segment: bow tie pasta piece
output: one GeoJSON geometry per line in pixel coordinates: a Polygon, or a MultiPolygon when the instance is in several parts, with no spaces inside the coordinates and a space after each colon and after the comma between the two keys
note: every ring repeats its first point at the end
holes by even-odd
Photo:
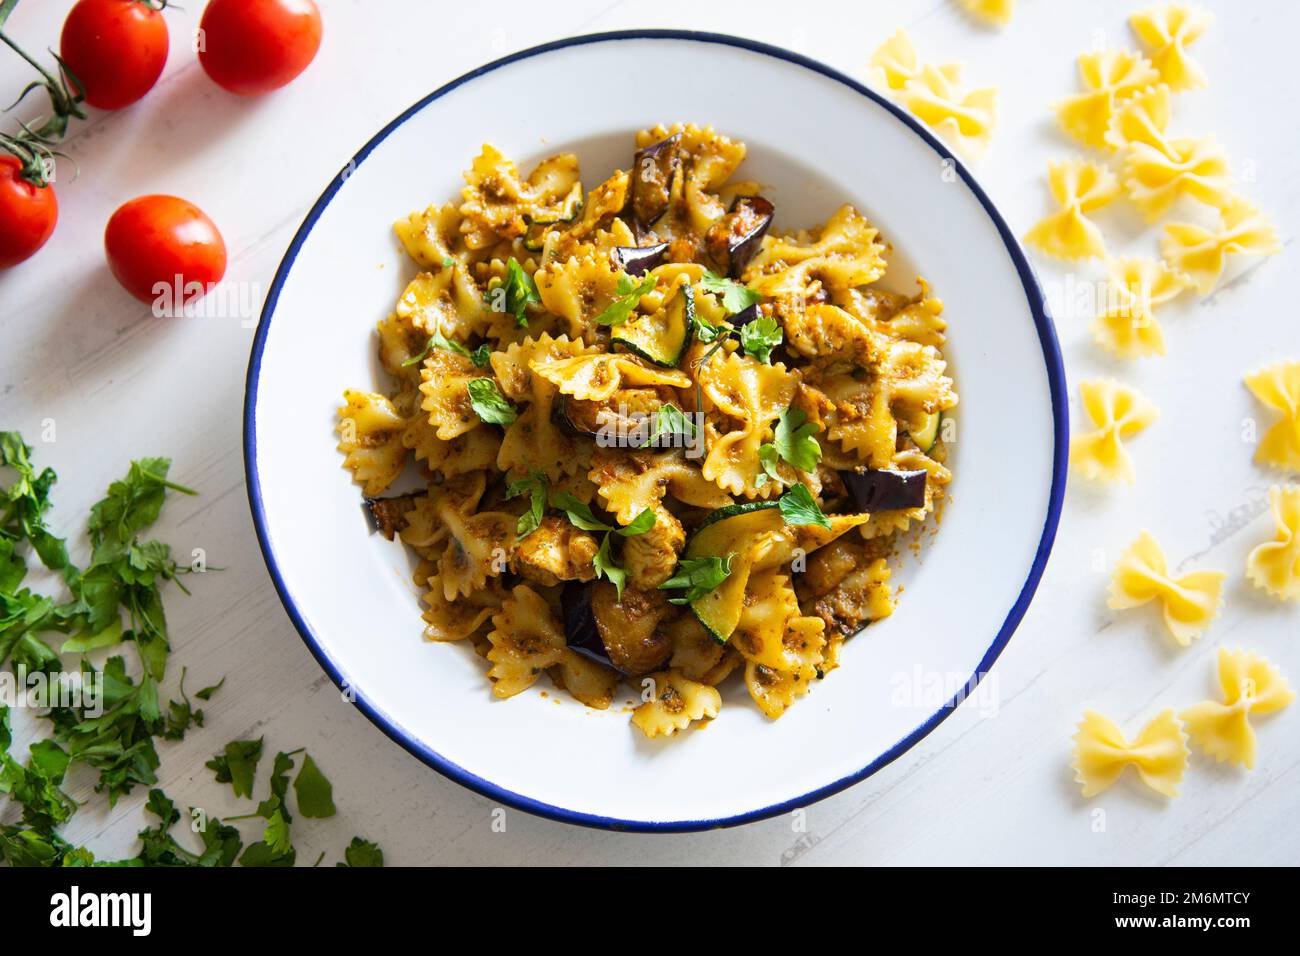
{"type": "Polygon", "coordinates": [[[1084,410],[1096,427],[1095,431],[1078,435],[1071,439],[1070,463],[1091,480],[1132,482],[1135,476],[1132,462],[1123,442],[1137,434],[1155,421],[1159,413],[1157,408],[1134,389],[1111,380],[1081,382],[1080,395],[1084,410]]]}
{"type": "Polygon", "coordinates": [[[426,413],[429,425],[433,427],[437,438],[448,441],[479,427],[481,421],[472,404],[468,385],[473,379],[491,376],[487,370],[477,368],[469,358],[445,349],[433,348],[425,359],[420,374],[421,409],[426,413]]]}
{"type": "Polygon", "coordinates": [[[467,184],[462,191],[460,234],[465,244],[470,250],[480,250],[494,245],[501,240],[511,240],[524,236],[529,222],[557,220],[565,215],[569,207],[581,201],[582,189],[579,179],[578,158],[573,154],[562,154],[551,157],[539,164],[525,181],[521,179],[516,165],[490,144],[485,144],[464,176],[467,184]]]}
{"type": "Polygon", "coordinates": [[[782,642],[785,655],[791,662],[787,668],[772,668],[753,659],[746,659],[744,678],[747,689],[760,710],[769,718],[777,719],[799,698],[806,695],[812,682],[817,676],[826,643],[824,635],[824,622],[818,617],[795,616],[786,621],[782,642]]]}
{"type": "Polygon", "coordinates": [[[345,454],[344,465],[353,475],[353,480],[362,485],[364,494],[371,497],[379,495],[395,480],[405,466],[407,450],[402,441],[406,422],[389,399],[382,395],[347,389],[343,394],[346,404],[338,409],[336,430],[341,438],[336,448],[345,454]]]}
{"type": "Polygon", "coordinates": [[[533,364],[591,353],[581,340],[570,341],[565,335],[554,338],[544,333],[538,338],[529,337],[501,352],[492,353],[491,364],[503,392],[512,401],[526,403],[515,421],[507,427],[497,459],[498,469],[524,474],[541,471],[552,480],[575,474],[589,457],[590,448],[555,424],[552,413],[559,392],[555,385],[533,370],[533,364]]]}
{"type": "Polygon", "coordinates": [[[1149,259],[1128,258],[1109,261],[1104,306],[1092,325],[1096,340],[1106,349],[1122,359],[1165,354],[1163,330],[1154,315],[1155,307],[1174,299],[1187,285],[1184,279],[1161,263],[1149,259]]]}
{"type": "Polygon", "coordinates": [[[480,635],[486,636],[491,616],[500,610],[505,594],[498,581],[493,581],[492,586],[477,590],[466,597],[450,601],[446,597],[440,576],[436,573],[425,577],[428,589],[422,598],[427,607],[421,616],[426,623],[424,638],[436,642],[453,642],[480,635]]]}
{"type": "Polygon", "coordinates": [[[1276,254],[1281,248],[1275,226],[1259,208],[1243,198],[1232,197],[1225,200],[1218,223],[1214,229],[1187,223],[1171,223],[1165,226],[1165,235],[1161,241],[1161,253],[1170,266],[1186,275],[1199,295],[1204,296],[1210,293],[1224,270],[1228,255],[1241,254],[1268,256],[1276,254]]]}
{"type": "Polygon", "coordinates": [[[1118,150],[1139,143],[1154,147],[1163,147],[1166,140],[1166,132],[1172,115],[1170,90],[1167,85],[1160,84],[1131,95],[1119,104],[1112,117],[1106,133],[1106,139],[1109,146],[1118,150]]]}
{"type": "Polygon", "coordinates": [[[715,357],[697,371],[697,378],[711,406],[706,410],[706,434],[708,438],[708,452],[702,467],[703,476],[731,494],[765,498],[776,490],[771,482],[764,488],[758,478],[764,474],[758,456],[759,446],[773,437],[771,423],[792,403],[799,383],[799,373],[788,371],[783,364],[766,365],[748,356],[732,353],[724,357],[715,357]]]}
{"type": "Polygon", "coordinates": [[[493,630],[487,635],[491,646],[486,658],[493,664],[488,673],[494,694],[501,699],[511,697],[532,685],[544,670],[562,662],[567,648],[562,626],[545,600],[529,586],[521,584],[515,587],[504,601],[500,611],[492,616],[493,630]]]}
{"type": "Polygon", "coordinates": [[[1172,710],[1163,711],[1148,723],[1131,743],[1127,740],[1118,726],[1101,714],[1088,710],[1078,726],[1072,765],[1084,797],[1092,797],[1112,786],[1129,765],[1134,767],[1143,783],[1165,796],[1174,797],[1187,765],[1189,754],[1186,738],[1172,710]]]}
{"type": "Polygon", "coordinates": [[[990,87],[967,92],[959,88],[952,71],[926,64],[895,93],[896,99],[919,119],[969,158],[977,160],[987,151],[996,125],[997,89],[990,87]]]}
{"type": "Polygon", "coordinates": [[[1281,414],[1281,418],[1269,428],[1258,445],[1255,456],[1255,462],[1295,472],[1300,471],[1300,361],[1290,360],[1271,365],[1246,376],[1244,382],[1253,395],[1263,404],[1281,414]]]}
{"type": "MultiPolygon", "coordinates": [[[[911,39],[904,29],[900,28],[873,52],[868,62],[868,77],[871,83],[885,90],[901,90],[908,82],[919,74],[922,64],[911,39]]],[[[937,67],[950,83],[957,84],[961,78],[961,67],[957,64],[948,64],[937,67]]]]}
{"type": "Polygon", "coordinates": [[[689,679],[675,669],[652,674],[643,680],[650,680],[653,696],[638,706],[631,717],[632,723],[648,737],[670,736],[687,728],[693,721],[710,720],[718,715],[721,705],[721,696],[715,688],[689,679]]]}
{"type": "Polygon", "coordinates": [[[561,393],[582,401],[605,401],[621,388],[644,386],[669,386],[677,388],[689,388],[692,383],[688,375],[675,369],[657,369],[651,368],[629,357],[615,354],[579,355],[571,358],[541,358],[532,360],[529,365],[535,373],[555,385],[561,393]]]}
{"type": "Polygon", "coordinates": [[[1103,151],[1109,149],[1107,134],[1117,106],[1129,96],[1159,81],[1159,73],[1149,61],[1138,54],[1127,51],[1104,50],[1082,54],[1078,58],[1079,72],[1084,91],[1055,104],[1058,120],[1063,130],[1086,146],[1103,151]]]}
{"type": "Polygon", "coordinates": [[[1227,155],[1222,146],[1211,137],[1170,139],[1159,146],[1135,142],[1126,148],[1123,166],[1122,181],[1126,193],[1150,223],[1166,212],[1181,196],[1188,196],[1221,210],[1233,201],[1231,177],[1227,155]]]}
{"type": "Polygon", "coordinates": [[[608,256],[582,256],[551,263],[538,269],[533,276],[543,305],[548,312],[560,317],[569,337],[575,340],[582,338],[591,339],[601,327],[594,319],[619,296],[619,273],[612,265],[608,256]]]}
{"type": "Polygon", "coordinates": [[[1260,544],[1252,550],[1247,560],[1247,577],[1258,587],[1279,600],[1300,600],[1300,485],[1272,486],[1269,492],[1271,511],[1276,527],[1276,539],[1260,544]]]}
{"type": "Polygon", "coordinates": [[[693,507],[715,509],[732,504],[734,500],[703,475],[699,467],[687,461],[679,449],[656,452],[608,448],[596,450],[588,477],[597,487],[605,508],[615,515],[620,524],[630,524],[642,510],[656,509],[666,494],[693,507]]]}
{"type": "Polygon", "coordinates": [[[1203,35],[1213,20],[1212,14],[1200,8],[1167,3],[1154,6],[1133,14],[1128,22],[1144,47],[1148,50],[1150,58],[1162,81],[1176,92],[1206,86],[1208,81],[1202,69],[1189,55],[1186,49],[1203,35]]]}
{"type": "Polygon", "coordinates": [[[1220,762],[1228,761],[1252,769],[1255,763],[1257,748],[1256,734],[1250,715],[1266,715],[1283,709],[1296,698],[1279,669],[1252,652],[1220,648],[1218,658],[1218,674],[1224,697],[1224,702],[1205,701],[1180,713],[1193,742],[1220,762]]]}
{"type": "Polygon", "coordinates": [[[402,437],[403,446],[413,451],[416,461],[421,462],[431,471],[448,478],[495,466],[499,442],[499,437],[495,431],[486,427],[475,428],[450,440],[441,439],[424,414],[416,414],[409,419],[402,437]]]}
{"type": "Polygon", "coordinates": [[[961,0],[962,6],[971,14],[981,21],[999,28],[1007,26],[1010,22],[1014,14],[1015,0],[961,0]]]}
{"type": "Polygon", "coordinates": [[[1072,260],[1105,256],[1105,246],[1101,230],[1085,214],[1110,204],[1119,194],[1119,181],[1106,166],[1078,159],[1049,164],[1048,179],[1049,188],[1059,207],[1058,211],[1042,219],[1025,236],[1025,240],[1047,254],[1061,259],[1072,260]]]}
{"type": "Polygon", "coordinates": [[[1108,606],[1113,609],[1129,609],[1156,600],[1162,604],[1164,622],[1169,632],[1180,645],[1186,647],[1206,629],[1219,612],[1225,573],[1217,571],[1194,571],[1176,578],[1171,577],[1165,556],[1158,543],[1149,533],[1143,532],[1128,548],[1117,563],[1110,586],[1108,606]]]}

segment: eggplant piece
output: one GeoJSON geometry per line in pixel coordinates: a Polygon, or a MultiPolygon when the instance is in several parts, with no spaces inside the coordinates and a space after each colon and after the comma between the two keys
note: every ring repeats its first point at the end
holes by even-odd
{"type": "Polygon", "coordinates": [[[734,326],[739,327],[747,324],[758,318],[760,313],[757,302],[748,306],[739,312],[728,317],[727,321],[734,326]]]}
{"type": "Polygon", "coordinates": [[[680,132],[635,152],[632,171],[632,186],[629,201],[633,222],[639,235],[647,231],[666,211],[670,201],[672,182],[682,164],[678,147],[681,137],[680,132]]]}
{"type": "Polygon", "coordinates": [[[889,469],[872,469],[864,472],[840,471],[840,476],[860,512],[873,512],[916,508],[924,505],[928,473],[923,469],[912,471],[900,471],[889,469]]]}
{"type": "Polygon", "coordinates": [[[564,612],[564,621],[566,644],[578,654],[607,667],[612,665],[598,627],[591,603],[593,587],[590,582],[569,581],[565,583],[561,596],[561,602],[564,612]]]}
{"type": "Polygon", "coordinates": [[[721,266],[725,266],[725,272],[730,278],[739,279],[744,269],[760,248],[762,238],[770,227],[774,214],[774,206],[767,198],[757,195],[737,196],[728,213],[710,226],[705,238],[705,245],[711,257],[721,266]]]}
{"type": "Polygon", "coordinates": [[[422,495],[418,491],[387,497],[363,497],[363,503],[373,528],[378,531],[388,540],[393,540],[396,533],[405,529],[407,525],[406,514],[412,507],[416,499],[422,495]]]}
{"type": "Polygon", "coordinates": [[[641,247],[614,247],[613,252],[613,257],[619,268],[630,275],[640,276],[661,264],[665,258],[669,245],[666,241],[652,245],[641,247]]]}

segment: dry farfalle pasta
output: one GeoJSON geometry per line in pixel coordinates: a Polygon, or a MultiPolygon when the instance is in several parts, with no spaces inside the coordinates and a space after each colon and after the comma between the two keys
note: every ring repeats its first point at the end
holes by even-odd
{"type": "Polygon", "coordinates": [[[1104,50],[1082,54],[1078,58],[1079,75],[1084,90],[1054,105],[1058,120],[1064,131],[1086,146],[1100,150],[1111,148],[1107,135],[1117,107],[1127,97],[1159,81],[1159,74],[1150,61],[1138,54],[1128,51],[1104,50]]]}
{"type": "Polygon", "coordinates": [[[1231,175],[1226,151],[1212,137],[1177,138],[1166,135],[1171,113],[1169,87],[1163,84],[1133,95],[1117,110],[1107,135],[1108,142],[1122,151],[1122,183],[1125,191],[1149,222],[1159,218],[1181,197],[1187,196],[1219,209],[1225,208],[1233,199],[1231,175]]]}
{"type": "Polygon", "coordinates": [[[1246,376],[1244,382],[1253,395],[1263,404],[1281,416],[1270,426],[1260,441],[1255,454],[1255,462],[1293,472],[1300,472],[1300,361],[1288,360],[1265,367],[1246,376]]]}
{"type": "Polygon", "coordinates": [[[957,64],[931,65],[921,61],[909,36],[900,28],[875,50],[869,60],[869,77],[881,88],[965,155],[973,159],[979,159],[988,148],[996,124],[997,92],[993,87],[967,91],[961,87],[961,67],[957,64]]]}
{"type": "Polygon", "coordinates": [[[1094,431],[1079,434],[1071,439],[1069,456],[1071,465],[1093,480],[1133,482],[1134,468],[1123,443],[1153,423],[1158,416],[1158,409],[1134,389],[1111,380],[1081,382],[1080,393],[1083,408],[1095,427],[1094,431]]]}
{"type": "MultiPolygon", "coordinates": [[[[866,216],[845,204],[818,228],[777,233],[774,206],[757,184],[734,179],[746,146],[705,126],[678,124],[640,131],[630,165],[585,191],[572,153],[552,155],[526,173],[490,144],[475,158],[458,205],[430,206],[396,223],[397,236],[418,269],[377,329],[379,361],[392,386],[387,392],[347,391],[337,426],[345,465],[364,489],[376,528],[416,553],[428,640],[468,644],[487,661],[494,696],[523,693],[544,673],[571,697],[594,709],[610,709],[622,684],[638,692],[647,676],[656,683],[632,722],[649,736],[670,735],[719,713],[718,683],[736,674],[762,712],[775,719],[839,663],[847,639],[894,609],[888,561],[893,536],[936,510],[950,481],[943,418],[958,402],[945,362],[943,304],[923,282],[916,297],[881,290],[889,247],[866,216]],[[826,590],[796,592],[794,567],[856,528],[872,539],[841,550],[826,590]],[[378,498],[399,476],[423,486],[378,498]]],[[[880,60],[898,87],[926,82],[908,44],[880,60]]],[[[951,110],[954,134],[967,134],[959,103],[951,110]]]]}
{"type": "Polygon", "coordinates": [[[1008,25],[1013,18],[1015,7],[1015,0],[961,0],[961,4],[971,15],[984,22],[1000,28],[1008,25]]]}
{"type": "Polygon", "coordinates": [[[1049,163],[1048,180],[1049,189],[1059,208],[1034,226],[1025,236],[1026,241],[1053,257],[1071,260],[1105,256],[1105,246],[1101,231],[1086,215],[1111,203],[1119,194],[1119,181],[1106,166],[1080,159],[1049,163]]]}
{"type": "Polygon", "coordinates": [[[1170,573],[1164,553],[1152,535],[1144,531],[1128,548],[1117,563],[1110,586],[1108,606],[1113,609],[1129,609],[1157,601],[1161,604],[1164,622],[1171,636],[1182,646],[1186,647],[1206,629],[1219,612],[1223,582],[1226,576],[1223,572],[1206,570],[1194,571],[1175,577],[1170,573]]]}
{"type": "Polygon", "coordinates": [[[1092,326],[1097,342],[1121,359],[1165,354],[1164,332],[1154,314],[1155,308],[1175,298],[1187,286],[1182,277],[1159,262],[1140,258],[1123,258],[1108,261],[1108,278],[1104,288],[1104,302],[1092,326]]]}
{"type": "Polygon", "coordinates": [[[1188,223],[1171,223],[1165,226],[1161,247],[1162,254],[1169,265],[1186,276],[1199,295],[1209,295],[1222,274],[1230,255],[1272,256],[1281,249],[1275,226],[1258,207],[1240,196],[1227,199],[1214,228],[1188,223]]]}
{"type": "Polygon", "coordinates": [[[1231,762],[1251,770],[1256,762],[1257,739],[1252,717],[1274,713],[1289,705],[1296,697],[1278,668],[1253,652],[1220,648],[1218,656],[1218,675],[1223,694],[1223,702],[1206,700],[1180,713],[1192,741],[1218,762],[1231,762]]]}
{"type": "Polygon", "coordinates": [[[1205,86],[1208,82],[1203,71],[1187,52],[1187,48],[1203,35],[1212,21],[1213,15],[1201,8],[1169,3],[1163,3],[1134,13],[1129,20],[1130,26],[1145,48],[1162,81],[1175,91],[1180,91],[1205,86]]]}
{"type": "Polygon", "coordinates": [[[1259,544],[1250,552],[1247,562],[1247,577],[1258,587],[1274,597],[1283,600],[1300,600],[1300,485],[1275,486],[1269,489],[1271,512],[1276,528],[1275,539],[1259,544]]]}
{"type": "Polygon", "coordinates": [[[1087,710],[1074,737],[1075,747],[1072,766],[1084,797],[1091,797],[1111,787],[1129,766],[1133,766],[1144,784],[1165,796],[1174,797],[1187,765],[1189,754],[1186,738],[1172,709],[1164,711],[1151,720],[1131,742],[1117,725],[1097,712],[1087,710]]]}

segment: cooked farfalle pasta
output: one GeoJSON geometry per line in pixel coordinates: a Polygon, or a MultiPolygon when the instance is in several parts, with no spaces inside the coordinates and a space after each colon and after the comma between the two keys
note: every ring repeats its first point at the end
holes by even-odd
{"type": "Polygon", "coordinates": [[[970,13],[983,22],[999,27],[1004,27],[1009,24],[1014,14],[1015,6],[1015,0],[961,0],[962,6],[970,13]]]}
{"type": "Polygon", "coordinates": [[[1257,736],[1251,717],[1274,713],[1294,702],[1295,696],[1278,668],[1253,652],[1220,648],[1218,656],[1218,675],[1223,694],[1223,702],[1207,700],[1180,713],[1192,742],[1220,762],[1231,762],[1249,769],[1254,768],[1257,752],[1257,736]]]}
{"type": "Polygon", "coordinates": [[[1217,208],[1225,208],[1233,199],[1231,175],[1226,151],[1211,137],[1193,138],[1175,138],[1167,135],[1170,113],[1170,88],[1162,84],[1132,96],[1117,110],[1107,135],[1107,142],[1123,152],[1122,184],[1126,193],[1150,222],[1160,218],[1181,196],[1187,196],[1217,208]]]}
{"type": "Polygon", "coordinates": [[[1170,223],[1165,226],[1161,246],[1162,255],[1171,267],[1186,275],[1199,295],[1204,296],[1211,292],[1224,270],[1229,255],[1272,256],[1281,249],[1275,226],[1259,208],[1240,196],[1226,199],[1217,224],[1212,228],[1186,223],[1170,223]]]}
{"type": "Polygon", "coordinates": [[[1222,597],[1222,585],[1226,576],[1223,572],[1206,570],[1189,572],[1175,577],[1170,573],[1164,553],[1152,535],[1144,531],[1128,548],[1117,563],[1110,586],[1108,606],[1113,609],[1130,609],[1156,600],[1162,605],[1164,623],[1177,644],[1186,647],[1206,629],[1218,613],[1222,597]]]}
{"type": "Polygon", "coordinates": [[[1244,382],[1256,399],[1281,416],[1265,432],[1256,449],[1255,462],[1293,472],[1300,472],[1300,361],[1288,360],[1265,367],[1246,376],[1244,382]]]}
{"type": "Polygon", "coordinates": [[[1132,766],[1144,784],[1167,797],[1177,797],[1177,788],[1186,770],[1189,754],[1186,737],[1172,710],[1163,711],[1145,725],[1134,740],[1129,741],[1117,725],[1099,713],[1087,710],[1074,737],[1075,747],[1072,769],[1085,797],[1092,797],[1114,785],[1127,767],[1132,766]]]}
{"type": "Polygon", "coordinates": [[[1213,19],[1212,14],[1200,8],[1167,3],[1156,5],[1133,14],[1129,20],[1130,26],[1148,52],[1150,58],[1162,81],[1175,91],[1179,91],[1205,86],[1208,82],[1203,71],[1187,52],[1187,48],[1203,35],[1213,19]]]}
{"type": "Polygon", "coordinates": [[[1131,459],[1123,443],[1152,424],[1158,416],[1158,409],[1134,389],[1111,380],[1084,381],[1080,386],[1081,402],[1086,413],[1096,427],[1094,431],[1081,433],[1071,439],[1069,456],[1070,464],[1090,479],[1109,482],[1122,481],[1131,483],[1135,476],[1131,459]]]}
{"type": "Polygon", "coordinates": [[[1122,358],[1130,358],[1165,354],[1163,330],[1154,315],[1155,307],[1174,299],[1186,286],[1184,279],[1161,263],[1149,259],[1125,258],[1108,262],[1108,278],[1104,288],[1104,302],[1092,326],[1096,339],[1105,349],[1122,358]]]}
{"type": "MultiPolygon", "coordinates": [[[[841,663],[847,640],[894,610],[889,559],[901,549],[897,536],[936,512],[954,475],[945,463],[958,396],[944,357],[944,304],[923,280],[914,296],[881,289],[890,246],[864,214],[845,204],[819,228],[777,232],[774,207],[756,184],[736,179],[746,146],[709,128],[679,124],[638,132],[630,166],[586,191],[575,155],[561,152],[525,172],[490,144],[473,160],[459,204],[431,205],[394,226],[415,267],[394,308],[377,326],[378,355],[391,389],[347,392],[338,414],[339,447],[379,531],[415,552],[427,640],[462,644],[486,660],[492,695],[503,699],[524,692],[543,676],[588,708],[611,710],[621,694],[643,697],[630,720],[648,736],[669,736],[718,716],[724,679],[742,682],[763,714],[776,719],[841,663]],[[819,570],[803,582],[806,561],[819,570]]],[[[887,86],[925,85],[924,69],[901,33],[876,60],[887,86]]]]}
{"type": "Polygon", "coordinates": [[[1026,241],[1053,257],[1071,260],[1105,256],[1105,246],[1101,231],[1086,215],[1111,203],[1119,194],[1119,181],[1106,166],[1080,159],[1049,163],[1048,179],[1049,189],[1059,208],[1036,224],[1025,236],[1026,241]]]}
{"type": "Polygon", "coordinates": [[[1148,59],[1129,51],[1103,50],[1081,54],[1078,58],[1079,73],[1083,91],[1056,104],[1055,108],[1059,123],[1064,131],[1086,146],[1100,150],[1111,148],[1107,135],[1118,105],[1134,93],[1159,81],[1159,73],[1148,59]]]}
{"type": "Polygon", "coordinates": [[[1269,489],[1270,507],[1276,530],[1275,539],[1259,544],[1250,552],[1247,562],[1247,576],[1256,586],[1280,600],[1300,600],[1300,485],[1275,486],[1269,489]]]}
{"type": "Polygon", "coordinates": [[[969,158],[978,159],[986,152],[996,125],[997,91],[993,87],[967,91],[961,87],[961,67],[957,64],[932,65],[921,62],[907,33],[900,29],[873,52],[869,60],[869,75],[873,82],[969,158]]]}

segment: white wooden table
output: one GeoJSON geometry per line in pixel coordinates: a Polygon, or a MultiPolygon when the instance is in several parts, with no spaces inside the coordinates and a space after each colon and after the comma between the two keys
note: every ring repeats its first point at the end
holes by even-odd
{"type": "MultiPolygon", "coordinates": [[[[1213,85],[1175,100],[1177,129],[1220,136],[1249,192],[1276,218],[1285,246],[1283,253],[1206,301],[1186,300],[1163,313],[1170,354],[1144,363],[1115,363],[1095,348],[1084,315],[1057,317],[1077,419],[1077,381],[1106,373],[1138,386],[1163,409],[1161,420],[1132,445],[1141,479],[1134,487],[1100,491],[1072,479],[1059,539],[1035,603],[994,671],[1000,693],[995,716],[968,703],[917,747],[869,780],[809,809],[803,834],[786,817],[706,835],[654,836],[593,832],[509,811],[505,833],[493,831],[490,803],[409,757],[343,699],[309,655],[275,596],[255,541],[246,501],[241,452],[241,401],[253,321],[285,247],[322,187],[375,131],[412,102],[451,78],[510,51],[576,33],[653,26],[730,32],[794,48],[861,78],[870,50],[901,24],[928,59],[965,61],[970,84],[1000,87],[1000,129],[977,174],[1020,234],[1046,211],[1045,162],[1077,151],[1056,132],[1047,105],[1075,88],[1074,56],[1099,41],[1133,47],[1125,18],[1139,3],[1022,0],[1014,23],[1000,34],[972,25],[950,0],[882,0],[790,5],[594,0],[546,6],[501,0],[488,16],[480,5],[412,0],[322,0],[325,42],[312,68],[285,91],[252,102],[227,95],[208,80],[187,45],[203,3],[169,12],[173,48],[163,80],[140,105],[79,124],[67,147],[81,174],[60,165],[58,232],[36,259],[0,277],[0,427],[22,429],[42,464],[57,468],[55,530],[78,537],[86,509],[134,456],[172,455],[174,477],[203,494],[170,501],[158,532],[184,555],[199,546],[220,570],[193,581],[194,596],[167,595],[177,671],[187,665],[191,691],[228,674],[205,728],[162,750],[161,784],[177,800],[223,815],[243,810],[202,764],[230,738],[265,735],[267,751],[306,746],[334,783],[338,817],[294,826],[300,861],[334,860],[354,833],[379,841],[391,864],[849,863],[1300,864],[1300,830],[1293,825],[1300,789],[1300,707],[1261,727],[1261,763],[1252,774],[1216,766],[1195,753],[1180,799],[1169,804],[1127,779],[1095,801],[1082,801],[1068,771],[1073,723],[1092,705],[1133,731],[1160,708],[1184,706],[1215,692],[1213,662],[1219,645],[1258,649],[1300,683],[1300,607],[1270,604],[1242,579],[1245,554],[1272,531],[1270,518],[1248,507],[1274,478],[1253,467],[1241,422],[1261,413],[1239,381],[1246,370],[1300,348],[1292,275],[1300,190],[1300,116],[1294,108],[1294,45],[1300,10],[1286,0],[1215,1],[1216,24],[1194,51],[1213,85]],[[175,192],[201,205],[223,229],[230,253],[229,279],[255,291],[249,317],[157,320],[119,288],[105,267],[100,236],[111,211],[143,192],[175,192]],[[1188,650],[1174,649],[1152,614],[1108,612],[1097,558],[1111,561],[1142,526],[1154,531],[1176,563],[1189,558],[1230,572],[1225,610],[1206,637],[1188,650]],[[1214,534],[1233,512],[1246,516],[1234,534],[1214,534]],[[48,422],[56,440],[39,442],[48,422]]],[[[143,819],[141,790],[109,813],[88,775],[76,774],[71,792],[88,803],[66,832],[106,857],[130,852],[143,819]]],[[[54,46],[69,0],[23,3],[8,28],[29,50],[54,46]]],[[[29,78],[16,58],[0,52],[0,91],[14,95],[29,78]]],[[[1123,211],[1102,217],[1109,239],[1139,231],[1123,211]]],[[[1066,282],[1063,271],[1037,260],[1045,284],[1066,282]]],[[[1149,233],[1132,248],[1154,249],[1149,233]]]]}

